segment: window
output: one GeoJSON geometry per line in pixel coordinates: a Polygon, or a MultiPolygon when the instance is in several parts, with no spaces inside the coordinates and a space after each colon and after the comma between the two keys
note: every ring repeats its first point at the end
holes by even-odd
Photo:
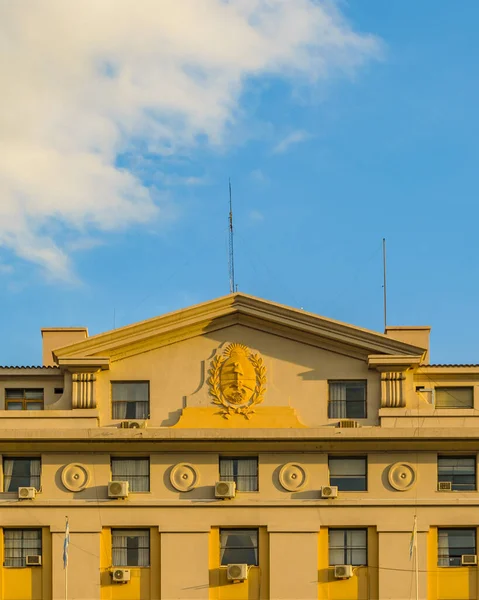
{"type": "Polygon", "coordinates": [[[4,567],[26,567],[26,555],[41,555],[42,549],[41,529],[4,529],[4,567]]]}
{"type": "Polygon", "coordinates": [[[242,492],[258,491],[258,458],[220,458],[220,481],[235,481],[237,491],[242,492]]]}
{"type": "Polygon", "coordinates": [[[220,551],[221,565],[224,566],[231,564],[239,563],[258,566],[258,530],[254,529],[230,529],[220,531],[220,551]]]}
{"type": "Polygon", "coordinates": [[[349,418],[353,419],[362,418],[366,418],[366,381],[333,381],[329,383],[329,393],[328,418],[349,418]]]}
{"type": "Polygon", "coordinates": [[[150,563],[150,534],[149,530],[144,530],[112,529],[112,556],[113,566],[131,566],[148,567],[150,563]]]}
{"type": "Polygon", "coordinates": [[[367,565],[367,530],[363,529],[329,529],[329,563],[331,566],[338,565],[367,565]]]}
{"type": "Polygon", "coordinates": [[[149,382],[112,382],[112,418],[117,419],[149,419],[149,382]]]}
{"type": "Polygon", "coordinates": [[[360,458],[352,457],[339,457],[337,458],[329,458],[330,485],[338,486],[338,489],[342,491],[367,491],[367,459],[364,457],[360,458]]]}
{"type": "Polygon", "coordinates": [[[438,482],[452,482],[452,490],[459,491],[467,491],[476,490],[476,457],[464,457],[438,456],[438,482]]]}
{"type": "Polygon", "coordinates": [[[44,389],[29,388],[25,389],[21,388],[11,388],[5,390],[6,410],[43,410],[44,406],[44,389]]]}
{"type": "Polygon", "coordinates": [[[139,458],[112,458],[111,463],[112,480],[117,481],[129,481],[129,492],[149,492],[149,459],[139,458]]]}
{"type": "Polygon", "coordinates": [[[19,487],[33,487],[38,490],[40,489],[40,483],[41,461],[37,458],[5,458],[3,462],[3,470],[4,492],[17,492],[19,487]]]}
{"type": "Polygon", "coordinates": [[[461,556],[467,554],[476,554],[476,529],[438,529],[438,566],[442,567],[461,566],[461,556]]]}
{"type": "Polygon", "coordinates": [[[439,387],[435,389],[435,408],[473,408],[473,387],[439,387]]]}

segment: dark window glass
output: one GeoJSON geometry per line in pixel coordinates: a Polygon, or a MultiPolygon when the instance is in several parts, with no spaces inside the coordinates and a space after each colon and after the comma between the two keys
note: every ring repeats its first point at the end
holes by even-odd
{"type": "Polygon", "coordinates": [[[241,492],[258,491],[258,458],[238,458],[220,457],[220,481],[234,481],[236,484],[236,489],[241,492]]]}
{"type": "Polygon", "coordinates": [[[234,529],[224,530],[220,530],[220,549],[221,565],[238,564],[258,565],[258,530],[254,529],[234,529]]]}
{"type": "Polygon", "coordinates": [[[452,490],[461,491],[476,490],[476,457],[464,457],[438,456],[438,482],[452,482],[452,490]]]}
{"type": "Polygon", "coordinates": [[[331,457],[329,461],[330,485],[338,486],[338,489],[342,491],[367,491],[367,463],[365,457],[331,457]]]}
{"type": "Polygon", "coordinates": [[[473,387],[437,387],[435,390],[435,408],[473,408],[473,387]]]}
{"type": "Polygon", "coordinates": [[[149,530],[112,529],[112,556],[113,566],[117,566],[121,567],[132,566],[147,567],[150,563],[150,534],[149,530]]]}
{"type": "Polygon", "coordinates": [[[329,391],[328,418],[348,418],[355,419],[366,418],[366,381],[333,381],[329,383],[329,391]]]}
{"type": "Polygon", "coordinates": [[[5,458],[3,464],[4,492],[17,492],[19,487],[33,487],[38,490],[40,489],[40,481],[41,463],[40,459],[34,458],[5,458]]]}
{"type": "Polygon", "coordinates": [[[367,530],[363,529],[329,529],[329,564],[333,566],[336,565],[367,565],[367,530]]]}
{"type": "Polygon", "coordinates": [[[22,567],[26,566],[26,555],[42,555],[42,549],[41,529],[4,529],[4,567],[22,567]]]}
{"type": "Polygon", "coordinates": [[[39,388],[10,388],[5,390],[5,405],[7,410],[43,410],[44,406],[44,390],[39,388]]]}
{"type": "Polygon", "coordinates": [[[117,419],[149,419],[149,382],[136,382],[112,382],[112,418],[117,419]]]}
{"type": "Polygon", "coordinates": [[[112,458],[111,462],[112,478],[113,481],[128,481],[130,492],[149,492],[149,470],[149,459],[139,458],[112,458]]]}
{"type": "Polygon", "coordinates": [[[461,559],[462,555],[471,554],[476,554],[476,529],[438,529],[438,530],[438,566],[442,567],[461,566],[461,559]]]}

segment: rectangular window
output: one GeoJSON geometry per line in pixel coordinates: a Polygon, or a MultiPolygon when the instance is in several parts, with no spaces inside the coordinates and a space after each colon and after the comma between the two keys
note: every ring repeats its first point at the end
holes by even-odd
{"type": "Polygon", "coordinates": [[[4,529],[4,567],[26,567],[26,555],[42,555],[42,542],[41,529],[4,529]]]}
{"type": "Polygon", "coordinates": [[[435,390],[435,408],[473,408],[473,387],[437,387],[435,390]]]}
{"type": "Polygon", "coordinates": [[[129,492],[148,492],[150,488],[150,476],[149,459],[141,458],[111,458],[111,465],[112,481],[129,481],[129,492]]]}
{"type": "Polygon", "coordinates": [[[142,382],[136,381],[134,382],[112,382],[112,419],[149,419],[149,382],[142,382]]]}
{"type": "Polygon", "coordinates": [[[367,491],[367,459],[364,457],[356,458],[358,457],[329,457],[329,463],[330,485],[338,486],[338,489],[342,491],[367,491]]]}
{"type": "Polygon", "coordinates": [[[476,490],[476,457],[464,457],[438,456],[438,482],[452,482],[452,490],[459,491],[472,491],[476,490]]]}
{"type": "Polygon", "coordinates": [[[438,566],[442,567],[461,566],[461,559],[462,555],[471,554],[476,555],[476,530],[472,528],[470,529],[438,529],[438,566]]]}
{"type": "Polygon", "coordinates": [[[367,565],[367,530],[363,529],[329,529],[329,563],[331,566],[338,565],[355,565],[353,566],[367,565]]]}
{"type": "Polygon", "coordinates": [[[220,551],[221,565],[224,566],[237,563],[258,566],[258,530],[254,529],[222,529],[220,532],[220,551]]]}
{"type": "Polygon", "coordinates": [[[148,567],[150,564],[150,532],[146,529],[131,530],[125,529],[112,529],[112,556],[113,566],[124,567],[148,567]]]}
{"type": "Polygon", "coordinates": [[[238,458],[220,457],[220,481],[235,481],[237,491],[244,492],[258,491],[258,460],[256,457],[238,458]]]}
{"type": "Polygon", "coordinates": [[[4,492],[17,492],[19,487],[33,487],[39,491],[40,487],[41,460],[37,458],[5,458],[3,462],[3,470],[4,492]]]}
{"type": "Polygon", "coordinates": [[[348,418],[355,419],[366,418],[366,381],[331,381],[329,384],[329,391],[328,418],[348,418]]]}
{"type": "Polygon", "coordinates": [[[6,410],[44,410],[44,390],[39,388],[10,388],[5,390],[5,402],[6,410]]]}

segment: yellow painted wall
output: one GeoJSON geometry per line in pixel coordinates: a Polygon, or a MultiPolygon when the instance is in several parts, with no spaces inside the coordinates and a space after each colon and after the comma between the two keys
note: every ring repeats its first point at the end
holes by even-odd
{"type": "Polygon", "coordinates": [[[48,528],[42,528],[42,567],[25,567],[21,568],[3,567],[4,559],[4,549],[3,530],[1,530],[0,537],[0,548],[1,580],[2,600],[41,600],[47,598],[51,598],[51,540],[48,528]]]}
{"type": "Polygon", "coordinates": [[[250,568],[247,580],[243,582],[233,583],[227,580],[226,571],[226,567],[220,566],[220,544],[219,527],[213,527],[210,536],[210,558],[209,562],[210,576],[210,592],[209,596],[210,600],[269,600],[269,544],[268,533],[265,527],[259,527],[259,566],[253,566],[250,568]]]}
{"type": "Polygon", "coordinates": [[[150,528],[150,568],[130,568],[130,572],[131,578],[130,582],[123,584],[112,583],[110,572],[112,567],[111,534],[111,528],[103,528],[101,538],[100,562],[101,596],[102,600],[160,600],[160,541],[158,529],[150,528]]]}
{"type": "Polygon", "coordinates": [[[478,585],[479,569],[475,567],[438,567],[437,563],[438,559],[438,532],[437,527],[432,527],[428,535],[428,600],[477,600],[479,587],[478,585]]]}
{"type": "Polygon", "coordinates": [[[318,600],[378,600],[378,550],[377,533],[375,527],[368,527],[368,567],[354,567],[354,574],[352,578],[344,580],[334,579],[334,567],[329,567],[329,551],[328,528],[322,528],[319,533],[318,568],[318,600]]]}

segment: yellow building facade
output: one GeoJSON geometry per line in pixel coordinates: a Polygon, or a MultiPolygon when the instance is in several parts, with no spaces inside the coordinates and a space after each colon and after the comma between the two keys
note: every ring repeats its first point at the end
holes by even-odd
{"type": "Polygon", "coordinates": [[[390,327],[384,335],[239,293],[92,337],[83,328],[43,329],[43,367],[0,367],[0,489],[0,599],[5,600],[194,600],[407,600],[470,600],[479,598],[477,555],[478,506],[477,467],[479,444],[479,365],[430,365],[428,327],[390,327]],[[69,522],[68,568],[64,568],[65,519],[69,522]]]}

